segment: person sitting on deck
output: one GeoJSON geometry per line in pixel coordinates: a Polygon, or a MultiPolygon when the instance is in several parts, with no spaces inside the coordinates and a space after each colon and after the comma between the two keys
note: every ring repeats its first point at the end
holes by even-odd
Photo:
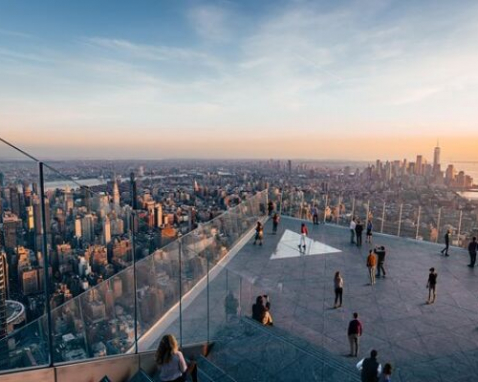
{"type": "Polygon", "coordinates": [[[267,295],[261,295],[256,298],[256,303],[252,307],[252,318],[257,321],[262,323],[264,325],[272,326],[273,324],[272,315],[271,317],[270,310],[271,305],[269,299],[267,295]]]}

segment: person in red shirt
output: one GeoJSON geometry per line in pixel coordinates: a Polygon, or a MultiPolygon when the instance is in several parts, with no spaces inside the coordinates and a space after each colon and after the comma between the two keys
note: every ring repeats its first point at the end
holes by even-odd
{"type": "Polygon", "coordinates": [[[358,318],[358,313],[354,312],[353,315],[353,320],[349,322],[348,331],[348,337],[350,345],[350,352],[349,357],[357,357],[359,349],[359,340],[362,334],[362,325],[358,318]]]}
{"type": "Polygon", "coordinates": [[[301,228],[301,234],[299,244],[298,246],[300,251],[306,252],[306,238],[308,234],[308,230],[306,225],[304,224],[306,223],[302,223],[301,228]]]}

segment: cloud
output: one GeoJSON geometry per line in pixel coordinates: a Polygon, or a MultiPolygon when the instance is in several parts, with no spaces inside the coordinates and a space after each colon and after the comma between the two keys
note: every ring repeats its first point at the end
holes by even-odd
{"type": "Polygon", "coordinates": [[[207,40],[215,42],[226,42],[230,37],[230,30],[228,26],[230,19],[230,13],[226,8],[213,5],[203,5],[192,8],[188,13],[188,18],[193,28],[200,37],[207,40]]]}
{"type": "Polygon", "coordinates": [[[29,34],[17,31],[8,30],[2,29],[0,29],[0,35],[3,35],[11,37],[16,37],[30,39],[35,37],[29,34]]]}
{"type": "Polygon", "coordinates": [[[94,46],[104,48],[127,55],[132,59],[143,59],[155,61],[172,61],[195,60],[208,60],[210,57],[206,54],[197,51],[192,49],[186,49],[177,47],[159,46],[135,43],[131,41],[122,39],[116,39],[96,37],[85,39],[85,43],[94,46]]]}
{"type": "Polygon", "coordinates": [[[467,10],[450,9],[451,23],[437,22],[434,12],[429,15],[405,4],[398,12],[386,2],[371,2],[363,9],[360,2],[329,4],[305,1],[267,8],[264,12],[254,13],[226,3],[184,9],[186,24],[178,27],[182,39],[172,39],[166,44],[150,39],[128,36],[126,32],[120,37],[111,36],[78,37],[70,42],[68,49],[50,46],[43,41],[39,44],[12,46],[0,45],[0,90],[1,116],[11,124],[29,131],[28,125],[81,130],[92,134],[100,127],[111,134],[119,127],[124,134],[147,136],[153,140],[166,136],[166,130],[189,138],[210,133],[218,137],[232,137],[239,131],[245,135],[255,135],[259,129],[264,136],[287,132],[302,135],[326,136],[332,132],[343,135],[366,132],[368,128],[388,130],[399,126],[404,133],[420,126],[423,131],[432,131],[442,121],[467,129],[478,117],[474,104],[477,98],[478,34],[472,15],[478,15],[474,7],[467,10]]]}

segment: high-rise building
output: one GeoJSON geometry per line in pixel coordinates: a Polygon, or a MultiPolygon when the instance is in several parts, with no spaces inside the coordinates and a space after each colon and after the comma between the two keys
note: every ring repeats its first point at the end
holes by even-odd
{"type": "Polygon", "coordinates": [[[290,160],[288,160],[288,171],[290,175],[292,172],[292,161],[290,160]]]}
{"type": "Polygon", "coordinates": [[[8,366],[8,349],[6,341],[2,341],[2,337],[3,339],[7,334],[7,308],[6,301],[8,297],[8,266],[5,252],[0,250],[0,367],[4,368],[8,366]]]}
{"type": "Polygon", "coordinates": [[[93,242],[95,238],[94,227],[94,218],[92,214],[86,214],[81,220],[81,229],[83,241],[85,243],[89,243],[93,242]]]}
{"type": "Polygon", "coordinates": [[[24,296],[28,296],[39,292],[39,278],[38,269],[34,268],[30,268],[21,272],[21,282],[22,292],[24,296]]]}
{"type": "Polygon", "coordinates": [[[3,187],[5,186],[4,175],[4,174],[0,172],[0,187],[4,188],[3,187]]]}
{"type": "Polygon", "coordinates": [[[6,249],[12,251],[19,245],[21,241],[21,237],[19,233],[22,227],[22,221],[14,214],[9,212],[4,214],[3,221],[3,236],[4,234],[3,242],[6,249]]]}
{"type": "Polygon", "coordinates": [[[155,206],[155,226],[159,228],[160,227],[162,227],[163,223],[163,209],[161,204],[159,203],[158,202],[155,206]]]}
{"type": "Polygon", "coordinates": [[[437,141],[437,145],[434,150],[433,170],[433,172],[436,176],[440,171],[441,169],[440,166],[440,156],[441,150],[439,146],[439,144],[437,141]]]}
{"type": "Polygon", "coordinates": [[[113,203],[115,206],[119,206],[120,204],[120,194],[118,184],[116,179],[114,180],[113,189],[113,203]]]}
{"type": "Polygon", "coordinates": [[[415,174],[418,175],[422,175],[423,173],[423,156],[421,155],[417,155],[417,157],[415,167],[415,174]]]}
{"type": "Polygon", "coordinates": [[[131,199],[131,203],[134,211],[138,209],[138,204],[137,185],[134,172],[131,172],[130,175],[130,187],[131,199]]]}
{"type": "Polygon", "coordinates": [[[445,179],[447,182],[447,184],[451,184],[454,181],[455,177],[455,169],[453,165],[454,164],[449,164],[446,170],[445,179]]]}
{"type": "Polygon", "coordinates": [[[34,222],[34,211],[33,206],[27,206],[26,209],[26,225],[28,230],[30,231],[34,230],[35,225],[34,222]]]}
{"type": "Polygon", "coordinates": [[[10,200],[10,208],[13,213],[18,216],[20,216],[21,211],[20,206],[20,194],[16,186],[10,186],[9,190],[10,200]]]}
{"type": "Polygon", "coordinates": [[[110,221],[108,217],[105,217],[103,220],[103,244],[106,245],[110,243],[111,241],[111,226],[110,221]]]}
{"type": "Polygon", "coordinates": [[[75,237],[77,238],[81,238],[82,236],[82,230],[81,217],[77,217],[75,220],[75,237]]]}

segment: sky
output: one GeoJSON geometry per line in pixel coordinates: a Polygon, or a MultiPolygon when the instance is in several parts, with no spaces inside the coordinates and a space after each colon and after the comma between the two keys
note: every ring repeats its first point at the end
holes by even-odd
{"type": "Polygon", "coordinates": [[[431,158],[433,148],[439,138],[444,159],[478,161],[478,5],[476,1],[393,1],[389,0],[325,1],[242,0],[234,1],[89,1],[0,1],[0,136],[24,148],[40,158],[142,158],[147,159],[185,157],[212,158],[291,158],[367,160],[413,157],[420,152],[431,158]]]}

